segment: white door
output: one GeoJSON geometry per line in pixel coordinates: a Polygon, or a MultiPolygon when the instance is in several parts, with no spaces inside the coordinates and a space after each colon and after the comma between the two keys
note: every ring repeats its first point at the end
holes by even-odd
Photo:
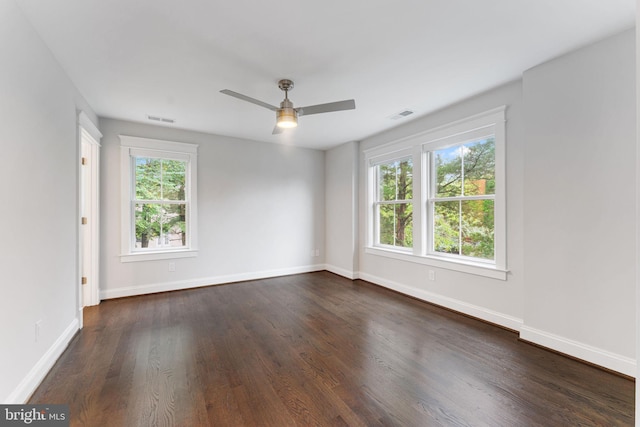
{"type": "Polygon", "coordinates": [[[99,292],[99,200],[99,152],[100,146],[96,139],[81,125],[80,130],[81,158],[80,175],[80,212],[81,216],[80,235],[80,264],[81,286],[80,302],[82,307],[96,305],[100,303],[99,292]]]}

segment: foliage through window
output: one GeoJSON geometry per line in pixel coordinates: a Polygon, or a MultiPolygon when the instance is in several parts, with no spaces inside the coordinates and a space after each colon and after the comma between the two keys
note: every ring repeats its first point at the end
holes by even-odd
{"type": "Polygon", "coordinates": [[[483,139],[444,148],[431,152],[432,167],[434,182],[429,200],[433,221],[432,251],[436,253],[456,255],[494,261],[495,256],[494,245],[494,201],[496,180],[495,179],[495,141],[493,137],[483,139]]]}
{"type": "Polygon", "coordinates": [[[411,159],[403,159],[377,165],[376,175],[377,179],[377,191],[375,207],[379,244],[405,248],[411,248],[413,244],[413,164],[411,159]]]}
{"type": "Polygon", "coordinates": [[[135,199],[134,203],[136,248],[150,248],[185,247],[187,234],[186,219],[187,202],[185,193],[187,161],[145,157],[134,157],[133,161],[135,165],[135,199]]]}

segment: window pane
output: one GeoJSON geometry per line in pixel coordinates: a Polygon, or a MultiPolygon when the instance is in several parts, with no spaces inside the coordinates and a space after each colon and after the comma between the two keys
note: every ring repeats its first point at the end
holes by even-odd
{"type": "Polygon", "coordinates": [[[161,187],[162,177],[162,161],[158,159],[139,157],[135,157],[135,181],[136,199],[141,200],[157,200],[161,199],[162,185],[161,187]]]}
{"type": "Polygon", "coordinates": [[[464,153],[464,195],[468,196],[475,195],[495,194],[495,145],[493,137],[488,139],[480,140],[464,145],[463,149],[464,153]]]}
{"type": "Polygon", "coordinates": [[[401,161],[397,161],[390,163],[379,165],[379,200],[383,201],[402,200],[408,200],[412,199],[413,170],[411,159],[401,161]]]}
{"type": "Polygon", "coordinates": [[[413,228],[412,217],[413,204],[399,203],[397,204],[387,204],[379,206],[379,217],[380,233],[379,240],[381,244],[403,247],[412,247],[413,243],[413,228]]]}
{"type": "Polygon", "coordinates": [[[136,189],[136,200],[185,200],[186,166],[186,161],[160,159],[140,157],[135,157],[136,189]]]}
{"type": "Polygon", "coordinates": [[[381,244],[390,245],[394,245],[395,239],[395,226],[394,228],[395,220],[395,214],[394,205],[391,204],[387,205],[379,205],[379,234],[380,232],[379,240],[381,244]]]}
{"type": "Polygon", "coordinates": [[[461,155],[462,149],[460,146],[456,146],[434,151],[434,157],[436,180],[436,197],[453,197],[462,195],[462,159],[461,155]]]}
{"type": "Polygon", "coordinates": [[[435,202],[434,207],[435,212],[434,219],[434,251],[437,252],[460,255],[460,201],[448,201],[446,202],[435,202]]]}
{"type": "Polygon", "coordinates": [[[162,162],[162,200],[185,200],[185,190],[186,162],[175,160],[168,160],[164,159],[162,162]]]}
{"type": "Polygon", "coordinates": [[[473,201],[462,201],[462,255],[473,257],[494,260],[494,200],[473,200],[473,201]]]}
{"type": "Polygon", "coordinates": [[[396,173],[395,169],[394,164],[383,164],[379,166],[379,200],[387,201],[390,200],[395,200],[396,190],[396,173]]]}
{"type": "Polygon", "coordinates": [[[411,160],[406,160],[399,163],[397,170],[397,193],[396,200],[412,200],[413,182],[413,167],[411,160]]]}
{"type": "Polygon", "coordinates": [[[395,204],[396,224],[396,246],[405,247],[412,247],[413,243],[412,239],[413,235],[412,210],[413,204],[395,204]]]}
{"type": "Polygon", "coordinates": [[[186,204],[169,204],[137,203],[135,206],[135,218],[136,248],[186,247],[186,224],[185,222],[186,204]]]}
{"type": "Polygon", "coordinates": [[[171,204],[169,205],[164,205],[163,220],[163,236],[165,239],[164,246],[177,247],[181,247],[186,246],[186,224],[185,220],[186,216],[186,204],[171,204]]]}
{"type": "Polygon", "coordinates": [[[135,204],[135,222],[136,248],[140,248],[157,247],[157,239],[160,235],[161,230],[160,226],[162,211],[161,205],[153,204],[135,204]]]}

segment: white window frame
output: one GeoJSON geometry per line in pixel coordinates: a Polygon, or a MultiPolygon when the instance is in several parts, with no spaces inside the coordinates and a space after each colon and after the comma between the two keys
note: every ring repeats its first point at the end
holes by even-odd
{"type": "Polygon", "coordinates": [[[120,256],[121,262],[147,261],[154,260],[193,257],[197,256],[197,144],[192,144],[120,135],[121,155],[121,252],[120,256]],[[135,222],[134,218],[135,188],[135,169],[133,161],[134,157],[148,157],[186,161],[187,165],[185,198],[187,203],[186,216],[186,225],[187,229],[186,246],[178,248],[135,248],[135,222]]]}
{"type": "Polygon", "coordinates": [[[368,168],[367,181],[367,198],[368,214],[365,219],[367,230],[365,253],[417,263],[502,280],[507,279],[506,238],[506,135],[505,105],[470,117],[365,151],[365,164],[368,168]],[[495,147],[495,173],[496,183],[494,199],[494,234],[495,258],[493,262],[466,257],[435,253],[429,249],[432,232],[432,219],[428,204],[429,186],[433,185],[432,180],[429,152],[445,147],[475,140],[480,135],[486,136],[490,134],[494,135],[495,147]],[[414,186],[413,191],[413,217],[414,245],[413,250],[408,252],[385,246],[376,245],[376,223],[373,206],[377,182],[375,178],[375,166],[380,163],[411,154],[413,161],[414,186]]]}
{"type": "MultiPolygon", "coordinates": [[[[460,146],[464,144],[490,138],[495,138],[494,125],[472,131],[430,142],[423,145],[425,157],[424,162],[428,165],[427,190],[426,201],[427,231],[426,254],[430,256],[449,258],[453,260],[461,260],[472,263],[477,263],[496,264],[494,255],[494,260],[488,260],[461,255],[440,253],[434,250],[434,241],[435,203],[439,202],[454,201],[479,200],[490,200],[494,201],[494,212],[495,210],[495,194],[491,194],[478,196],[472,196],[462,195],[450,197],[436,197],[436,176],[434,152],[445,148],[460,146]]],[[[496,231],[494,228],[494,249],[495,251],[495,237],[496,231]]],[[[495,228],[495,215],[494,217],[494,226],[495,228]]]]}

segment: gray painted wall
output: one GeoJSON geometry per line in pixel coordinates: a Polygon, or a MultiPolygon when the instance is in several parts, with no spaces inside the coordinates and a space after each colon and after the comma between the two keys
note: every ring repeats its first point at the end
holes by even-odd
{"type": "Polygon", "coordinates": [[[635,317],[635,175],[636,171],[635,52],[635,32],[629,31],[533,68],[524,74],[525,126],[525,225],[525,338],[562,349],[572,340],[590,348],[596,357],[635,359],[635,317]]]}
{"type": "Polygon", "coordinates": [[[2,58],[0,69],[0,101],[2,160],[0,180],[3,184],[3,204],[0,213],[3,243],[0,247],[1,272],[0,323],[2,330],[2,341],[0,353],[0,402],[22,403],[38,384],[79,326],[78,226],[79,222],[78,191],[79,145],[77,141],[77,110],[82,110],[97,123],[96,117],[13,1],[2,1],[0,5],[0,50],[2,58]],[[36,343],[35,324],[40,320],[41,324],[39,337],[36,343]]]}
{"type": "Polygon", "coordinates": [[[356,278],[358,270],[358,165],[359,146],[358,142],[350,142],[327,151],[325,159],[326,191],[326,268],[333,272],[349,278],[356,278]]]}
{"type": "Polygon", "coordinates": [[[324,152],[315,150],[199,133],[164,127],[101,118],[102,143],[101,162],[101,296],[106,298],[235,281],[324,269],[324,235],[325,213],[324,152]],[[132,136],[198,144],[198,231],[199,255],[194,258],[121,263],[120,256],[120,134],[132,136]],[[168,263],[175,262],[175,272],[169,272],[168,263]],[[311,256],[311,250],[319,250],[319,256],[311,256]]]}

